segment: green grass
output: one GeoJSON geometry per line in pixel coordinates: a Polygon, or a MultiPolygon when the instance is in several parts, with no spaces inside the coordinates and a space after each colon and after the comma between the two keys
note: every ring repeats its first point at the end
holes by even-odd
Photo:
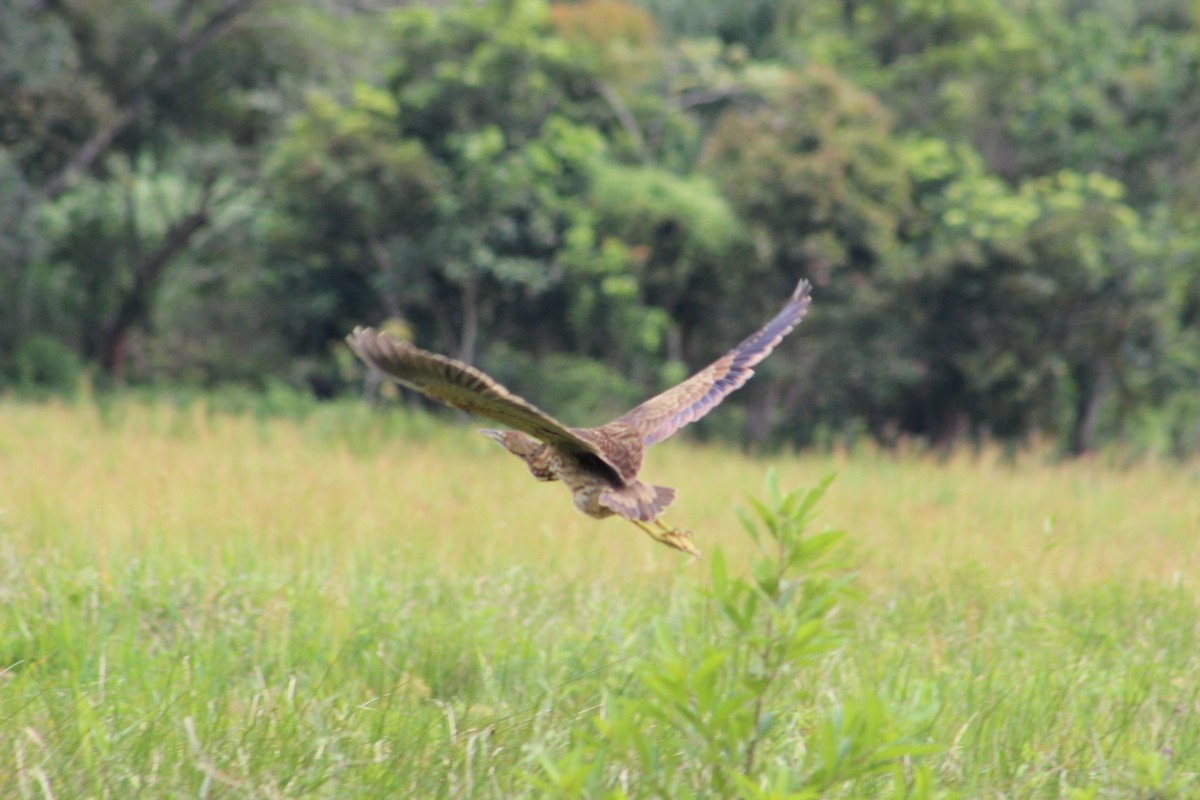
{"type": "Polygon", "coordinates": [[[710,574],[715,561],[746,580],[761,557],[732,510],[763,494],[763,476],[772,465],[785,489],[838,474],[818,508],[818,523],[846,530],[855,594],[842,594],[821,620],[829,645],[785,664],[762,697],[779,720],[763,738],[754,777],[761,787],[813,775],[815,751],[830,741],[902,741],[915,746],[873,773],[826,787],[825,796],[1088,797],[1190,797],[1200,793],[1200,654],[1196,573],[1200,563],[1200,472],[1194,464],[1051,463],[1037,455],[961,454],[945,459],[870,451],[757,459],[677,440],[651,450],[644,474],[681,491],[668,520],[693,530],[706,559],[694,563],[617,521],[596,522],[576,513],[564,488],[533,483],[521,465],[471,430],[349,406],[320,407],[298,422],[123,402],[96,407],[0,404],[0,797],[517,797],[563,792],[572,763],[604,762],[576,792],[588,796],[714,796],[721,758],[742,761],[738,743],[704,753],[703,737],[670,722],[652,678],[670,675],[684,702],[704,708],[704,685],[673,669],[712,658],[727,689],[750,674],[762,649],[721,617],[710,574]],[[838,739],[832,725],[863,728],[838,739]]]}

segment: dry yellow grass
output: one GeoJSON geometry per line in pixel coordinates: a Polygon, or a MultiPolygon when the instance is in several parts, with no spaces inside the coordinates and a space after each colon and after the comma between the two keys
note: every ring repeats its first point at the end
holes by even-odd
{"type": "MultiPolygon", "coordinates": [[[[212,414],[200,407],[122,405],[105,415],[85,406],[9,404],[0,415],[0,508],[9,546],[19,555],[62,544],[89,551],[103,570],[106,560],[166,549],[184,558],[257,557],[333,564],[357,553],[415,560],[437,570],[471,572],[517,564],[603,578],[635,573],[659,580],[688,569],[686,558],[651,543],[632,526],[613,520],[598,523],[577,513],[562,487],[534,483],[519,463],[470,429],[421,425],[413,437],[379,422],[387,416],[336,408],[317,412],[303,422],[212,414]]],[[[1006,461],[996,452],[960,453],[947,459],[881,453],[780,455],[764,459],[674,440],[650,451],[645,472],[649,480],[677,487],[681,497],[667,519],[694,532],[702,550],[722,545],[733,557],[747,546],[729,508],[760,492],[766,468],[775,466],[782,486],[813,483],[832,471],[839,475],[822,505],[822,519],[851,533],[869,588],[917,578],[939,581],[974,569],[983,581],[1080,585],[1109,579],[1190,582],[1200,566],[1200,473],[1194,465],[1154,462],[1121,469],[1097,460],[1055,463],[1033,454],[1006,461]]]]}

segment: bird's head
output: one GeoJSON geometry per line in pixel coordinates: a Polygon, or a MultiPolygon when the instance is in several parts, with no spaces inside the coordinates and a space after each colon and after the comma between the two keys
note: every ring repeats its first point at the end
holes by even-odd
{"type": "Polygon", "coordinates": [[[544,459],[547,449],[546,444],[523,433],[512,431],[505,431],[485,429],[480,432],[498,443],[511,453],[525,461],[532,474],[539,480],[547,481],[556,479],[544,459]]]}

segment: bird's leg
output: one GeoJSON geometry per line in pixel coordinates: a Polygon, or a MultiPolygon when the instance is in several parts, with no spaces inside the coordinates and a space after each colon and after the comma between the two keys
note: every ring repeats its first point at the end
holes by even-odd
{"type": "Polygon", "coordinates": [[[691,541],[691,533],[667,526],[660,520],[655,518],[654,523],[658,531],[652,529],[640,521],[636,520],[630,520],[656,541],[673,548],[680,550],[698,558],[701,554],[699,550],[691,541]]]}
{"type": "Polygon", "coordinates": [[[672,528],[671,526],[666,525],[660,517],[653,520],[654,523],[659,530],[665,534],[668,533],[680,533],[679,529],[672,528]]]}

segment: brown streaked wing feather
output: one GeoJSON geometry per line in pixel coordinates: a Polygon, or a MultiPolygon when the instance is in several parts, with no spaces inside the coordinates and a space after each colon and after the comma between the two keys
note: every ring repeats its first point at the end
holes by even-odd
{"type": "Polygon", "coordinates": [[[613,467],[621,478],[626,482],[631,481],[636,477],[642,466],[644,449],[640,432],[631,426],[619,421],[614,421],[598,428],[582,429],[575,429],[576,434],[593,444],[597,450],[604,454],[606,463],[613,467]]]}
{"type": "Polygon", "coordinates": [[[617,420],[632,426],[641,433],[643,444],[649,446],[663,440],[685,425],[699,419],[721,403],[726,396],[741,387],[754,374],[753,367],[767,357],[781,340],[797,326],[806,313],[811,301],[809,282],[801,280],[784,308],[769,322],[719,359],[678,385],[654,397],[628,412],[617,420]]]}
{"type": "MultiPolygon", "coordinates": [[[[358,327],[347,339],[352,350],[367,363],[386,373],[404,386],[421,392],[449,406],[494,420],[568,452],[595,455],[607,464],[607,458],[594,444],[576,435],[573,431],[527,401],[511,392],[482,371],[449,357],[425,351],[372,329],[358,327]]],[[[620,472],[616,464],[612,468],[620,472]]]]}

